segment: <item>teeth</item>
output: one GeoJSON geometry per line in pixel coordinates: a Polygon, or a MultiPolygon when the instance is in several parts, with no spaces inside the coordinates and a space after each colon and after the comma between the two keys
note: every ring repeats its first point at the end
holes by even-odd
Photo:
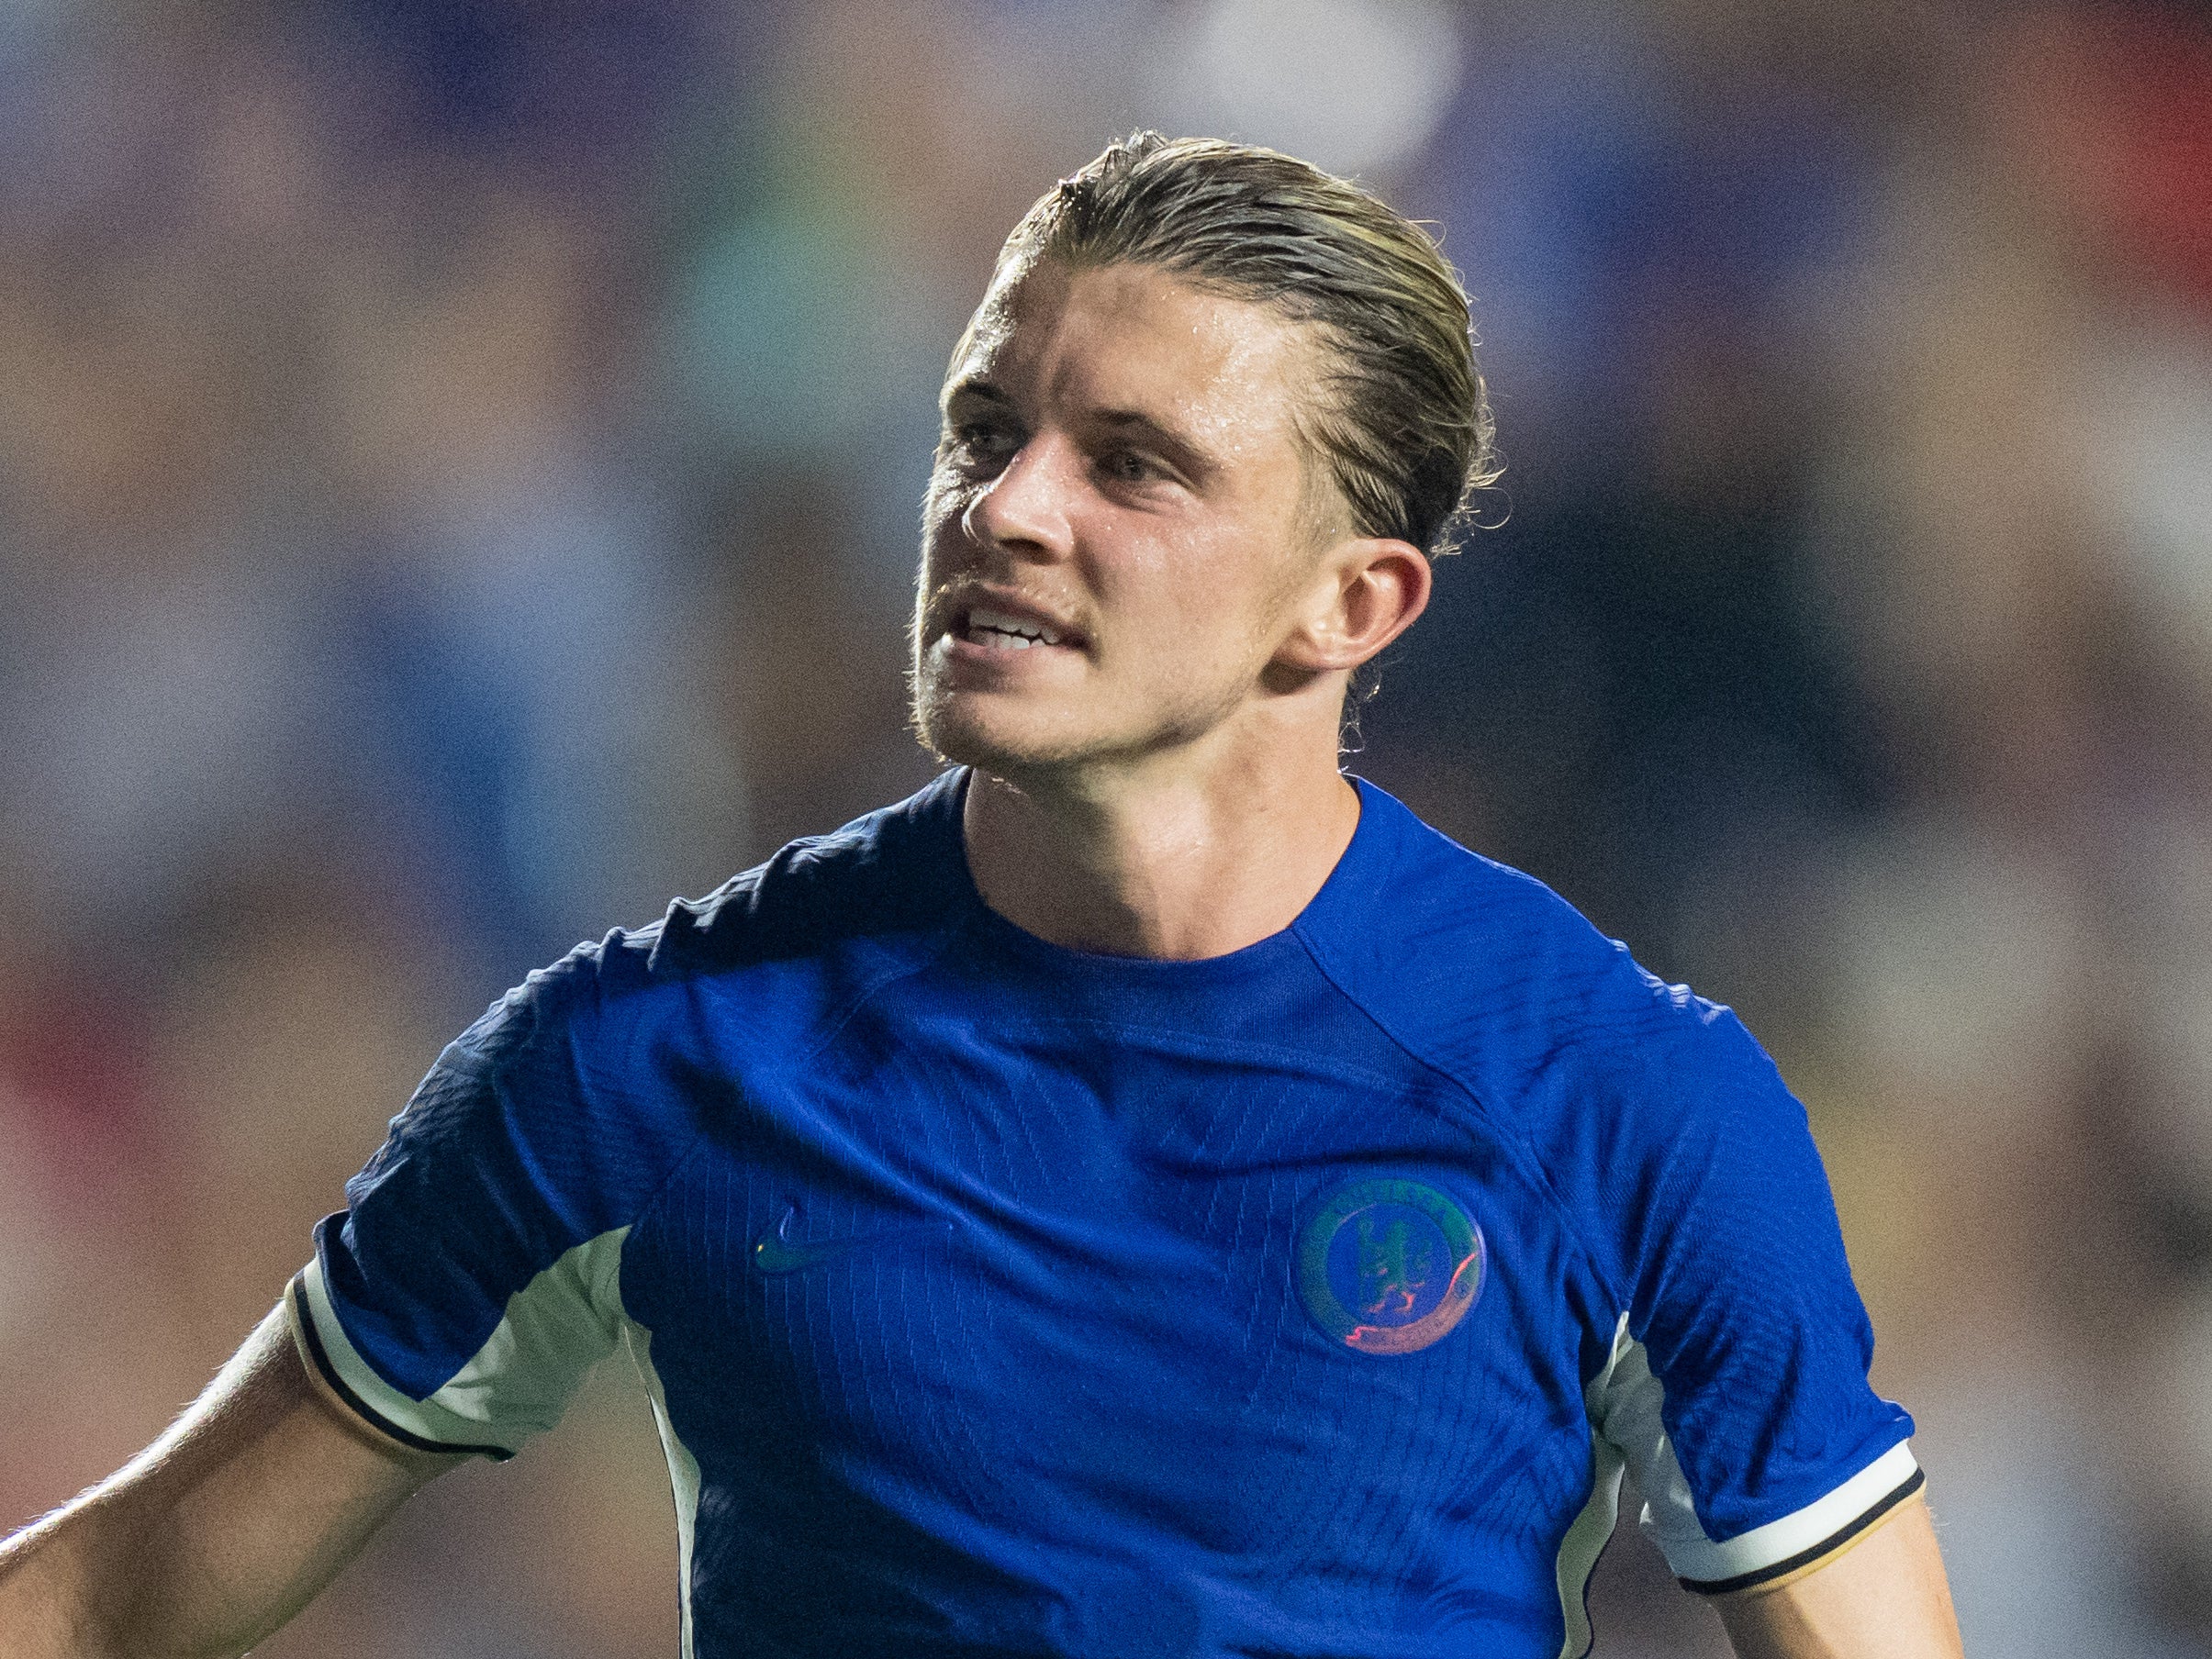
{"type": "Polygon", "coordinates": [[[999,637],[988,642],[1003,648],[1026,649],[1034,644],[1060,645],[1064,637],[1056,629],[1026,618],[978,607],[968,614],[968,630],[969,634],[989,633],[999,637]]]}

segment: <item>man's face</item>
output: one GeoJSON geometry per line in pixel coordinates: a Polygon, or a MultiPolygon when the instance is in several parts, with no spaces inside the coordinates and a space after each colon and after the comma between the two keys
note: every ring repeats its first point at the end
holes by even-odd
{"type": "Polygon", "coordinates": [[[1206,737],[1264,696],[1262,679],[1315,575],[1325,526],[1315,521],[1316,497],[1341,515],[1333,488],[1308,489],[1308,460],[1292,417],[1317,368],[1317,348],[1303,327],[1260,305],[1205,294],[1156,269],[1124,264],[1076,272],[1050,261],[1003,273],[986,298],[944,390],[943,436],[925,507],[924,549],[915,627],[915,712],[922,736],[937,752],[1006,777],[1149,755],[1206,737]]]}

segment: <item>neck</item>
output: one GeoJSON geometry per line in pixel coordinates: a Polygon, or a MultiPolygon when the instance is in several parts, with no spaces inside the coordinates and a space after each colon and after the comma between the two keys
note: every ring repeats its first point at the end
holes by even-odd
{"type": "Polygon", "coordinates": [[[1232,952],[1287,928],[1317,893],[1350,841],[1360,814],[1357,793],[1337,770],[1333,744],[1299,763],[1200,767],[1166,763],[1137,767],[1109,778],[1022,778],[1018,784],[977,773],[966,798],[964,830],[970,869],[983,898],[994,910],[1033,934],[1063,946],[1105,953],[1170,960],[1195,960],[1232,952]]]}

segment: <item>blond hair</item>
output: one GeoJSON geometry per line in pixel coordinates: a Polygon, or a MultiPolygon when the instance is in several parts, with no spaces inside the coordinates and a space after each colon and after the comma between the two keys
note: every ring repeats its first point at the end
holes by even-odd
{"type": "Polygon", "coordinates": [[[1000,262],[1046,257],[1080,268],[1127,263],[1160,268],[1202,289],[1271,306],[1317,329],[1331,362],[1299,429],[1327,465],[1360,533],[1404,540],[1429,556],[1450,551],[1471,495],[1499,477],[1492,416],[1474,354],[1468,295],[1433,237],[1364,189],[1288,155],[1262,148],[1142,131],[1118,142],[1037,201],[1009,237],[1000,262]]]}

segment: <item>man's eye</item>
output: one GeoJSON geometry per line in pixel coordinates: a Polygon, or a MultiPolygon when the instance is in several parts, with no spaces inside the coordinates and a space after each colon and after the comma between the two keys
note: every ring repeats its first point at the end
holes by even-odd
{"type": "Polygon", "coordinates": [[[1103,472],[1118,483],[1141,483],[1166,477],[1166,470],[1150,457],[1134,451],[1113,451],[1101,457],[1100,465],[1103,472]]]}
{"type": "Polygon", "coordinates": [[[967,423],[949,428],[945,434],[944,448],[948,458],[964,464],[986,464],[1004,460],[1015,446],[1011,436],[1004,429],[983,423],[967,423]]]}

